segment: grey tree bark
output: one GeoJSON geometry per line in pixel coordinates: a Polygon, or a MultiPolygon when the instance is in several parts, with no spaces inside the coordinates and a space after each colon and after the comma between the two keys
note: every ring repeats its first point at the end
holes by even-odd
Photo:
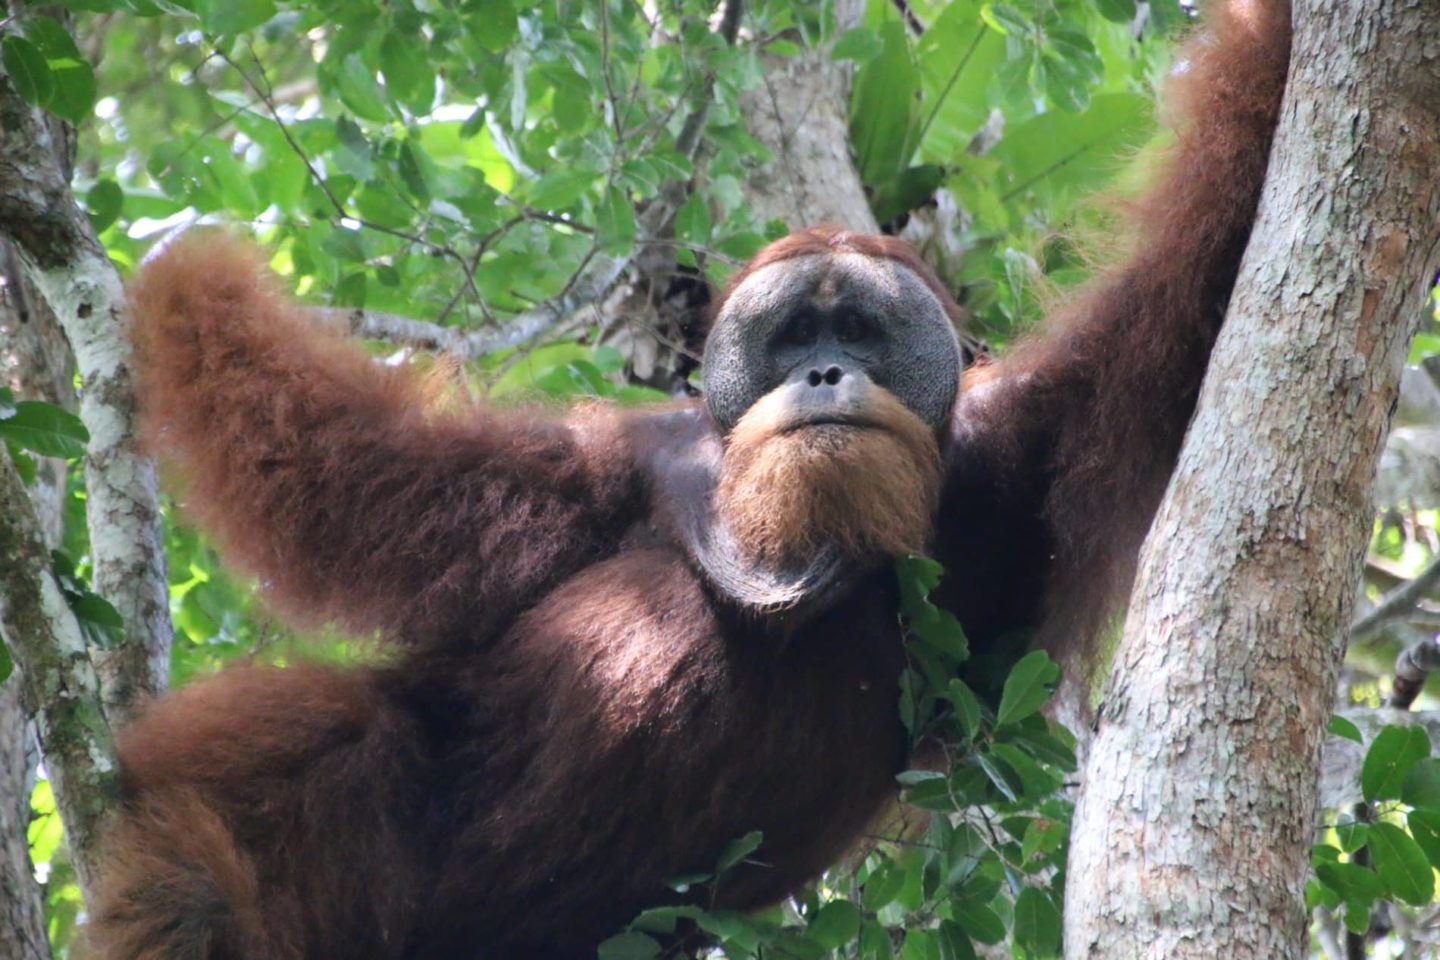
{"type": "MultiPolygon", "coordinates": [[[[764,56],[764,80],[759,88],[745,94],[740,104],[749,132],[769,149],[772,159],[755,167],[746,180],[747,196],[761,222],[779,218],[792,230],[833,222],[864,233],[878,230],[850,151],[848,104],[853,70],[849,64],[830,59],[828,51],[810,49],[793,56],[764,56]]],[[[833,5],[836,35],[862,22],[865,6],[863,0],[838,0],[833,5]]]]}
{"type": "Polygon", "coordinates": [[[54,145],[54,132],[43,116],[20,98],[7,78],[0,76],[0,229],[15,245],[29,278],[58,317],[70,341],[82,379],[81,415],[91,435],[85,463],[93,588],[115,606],[123,618],[127,640],[114,651],[97,652],[96,661],[104,682],[106,708],[116,722],[127,717],[141,700],[160,691],[168,674],[171,628],[154,465],[139,452],[129,343],[124,334],[125,297],[118,273],[70,191],[68,177],[54,145]]]}
{"type": "MultiPolygon", "coordinates": [[[[22,960],[50,960],[40,885],[35,880],[27,840],[31,793],[35,784],[38,749],[22,698],[22,677],[18,670],[0,684],[0,957],[22,960]]],[[[0,378],[21,398],[38,399],[69,407],[74,406],[73,367],[66,342],[53,314],[23,276],[11,245],[0,242],[0,378]]],[[[31,493],[42,537],[48,545],[58,544],[63,528],[63,511],[67,470],[64,460],[41,458],[31,493]]]]}
{"type": "Polygon", "coordinates": [[[1440,3],[1435,0],[1297,0],[1291,76],[1260,215],[1178,468],[1150,533],[1086,769],[1073,830],[1066,903],[1067,957],[1298,958],[1307,953],[1303,891],[1314,833],[1321,748],[1369,528],[1372,486],[1406,350],[1440,261],[1440,185],[1433,166],[1440,151],[1440,3]]]}

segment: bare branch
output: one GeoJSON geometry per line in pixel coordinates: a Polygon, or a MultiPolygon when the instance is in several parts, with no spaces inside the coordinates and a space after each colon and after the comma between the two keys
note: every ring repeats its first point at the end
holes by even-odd
{"type": "Polygon", "coordinates": [[[1440,582],[1440,557],[1436,557],[1428,566],[1412,579],[1386,596],[1379,604],[1362,616],[1353,621],[1350,628],[1352,643],[1378,632],[1391,622],[1405,618],[1440,582]]]}

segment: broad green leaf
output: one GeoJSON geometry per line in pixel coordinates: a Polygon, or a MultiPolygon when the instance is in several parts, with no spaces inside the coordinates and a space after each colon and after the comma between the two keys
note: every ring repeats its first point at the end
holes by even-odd
{"type": "Polygon", "coordinates": [[[905,880],[904,873],[893,860],[885,859],[874,869],[866,880],[863,889],[862,902],[866,911],[874,913],[892,902],[900,892],[905,880]]]}
{"type": "Polygon", "coordinates": [[[1374,871],[1352,862],[1323,862],[1315,866],[1316,875],[1324,884],[1337,892],[1345,901],[1368,905],[1385,893],[1385,884],[1374,871]]]}
{"type": "Polygon", "coordinates": [[[91,115],[96,97],[96,82],[91,66],[63,25],[55,20],[41,15],[26,21],[26,36],[33,41],[45,58],[54,87],[44,106],[53,113],[77,125],[91,115]]]}
{"type": "Polygon", "coordinates": [[[82,632],[90,646],[105,650],[115,649],[123,642],[125,634],[123,620],[117,610],[101,596],[87,590],[84,594],[70,599],[71,609],[82,632]]]}
{"type": "Polygon", "coordinates": [[[976,960],[977,955],[969,938],[959,924],[952,920],[942,920],[939,931],[940,960],[976,960]]]}
{"type": "MultiPolygon", "coordinates": [[[[380,122],[389,119],[389,113],[385,105],[383,94],[373,72],[358,54],[351,53],[341,63],[334,66],[331,75],[335,91],[346,106],[364,119],[380,122]]],[[[326,76],[323,68],[320,76],[326,76]]],[[[328,59],[325,66],[330,67],[328,59]]]]}
{"type": "Polygon", "coordinates": [[[1406,778],[1417,763],[1429,755],[1430,743],[1425,730],[1418,726],[1386,725],[1376,737],[1367,753],[1362,766],[1361,783],[1364,799],[1368,802],[1399,798],[1406,778]]]}
{"type": "Polygon", "coordinates": [[[13,671],[13,662],[7,647],[2,639],[0,639],[0,683],[8,678],[13,671]]]}
{"type": "Polygon", "coordinates": [[[263,24],[276,14],[276,8],[273,0],[195,0],[195,10],[206,30],[214,34],[225,35],[240,33],[263,24]]]}
{"type": "Polygon", "coordinates": [[[884,52],[885,46],[884,42],[874,31],[862,26],[849,30],[837,40],[831,50],[831,58],[835,60],[849,60],[864,62],[872,59],[884,52]]]}
{"type": "Polygon", "coordinates": [[[636,931],[630,931],[608,939],[601,943],[598,948],[598,960],[651,960],[662,956],[664,952],[660,944],[650,936],[636,931]]]}
{"type": "Polygon", "coordinates": [[[1135,0],[1096,0],[1096,5],[1102,16],[1113,22],[1128,24],[1134,21],[1136,14],[1136,5],[1135,0]]]}
{"type": "Polygon", "coordinates": [[[602,251],[619,257],[628,254],[633,245],[637,234],[637,227],[634,208],[625,192],[617,187],[611,186],[606,191],[596,211],[596,239],[602,251]]]}
{"type": "Polygon", "coordinates": [[[1417,763],[1406,777],[1401,789],[1401,799],[1410,806],[1440,809],[1440,760],[1426,757],[1417,763]]]}
{"type": "Polygon", "coordinates": [[[78,417],[55,405],[38,401],[22,401],[15,404],[15,411],[10,417],[0,420],[0,436],[20,447],[41,455],[68,459],[83,456],[89,437],[88,431],[78,417]]]}
{"type": "Polygon", "coordinates": [[[951,903],[955,921],[971,939],[987,945],[998,943],[1004,939],[1006,931],[1005,923],[994,910],[984,903],[964,898],[958,898],[951,903]]]}
{"type": "Polygon", "coordinates": [[[1018,775],[1000,758],[984,752],[975,756],[975,761],[984,772],[991,783],[1011,802],[1017,802],[1025,791],[1025,785],[1018,775]]]}
{"type": "Polygon", "coordinates": [[[1353,853],[1367,843],[1368,833],[1368,824],[1353,822],[1341,824],[1335,828],[1340,849],[1346,853],[1353,853]]]}
{"type": "Polygon", "coordinates": [[[848,900],[834,900],[824,905],[807,927],[806,936],[814,943],[827,950],[840,948],[854,939],[859,934],[861,923],[861,914],[858,908],[848,900]]]}
{"type": "Polygon", "coordinates": [[[919,929],[908,929],[905,934],[905,940],[900,954],[901,960],[939,960],[940,956],[938,941],[934,933],[919,929]]]}
{"type": "Polygon", "coordinates": [[[4,37],[0,44],[0,49],[6,74],[22,99],[33,105],[44,107],[53,97],[55,83],[46,59],[35,44],[23,37],[11,34],[4,37]]]}
{"type": "Polygon", "coordinates": [[[1407,825],[1412,836],[1425,854],[1433,867],[1440,868],[1440,812],[1416,809],[1407,813],[1407,825]]]}
{"type": "Polygon", "coordinates": [[[1014,938],[1016,943],[1026,948],[1030,955],[1036,957],[1058,956],[1061,932],[1061,915],[1053,900],[1043,890],[1033,887],[1026,887],[1016,899],[1014,906],[1014,938]]]}
{"type": "Polygon", "coordinates": [[[1032,651],[1015,664],[1004,684],[1001,700],[996,716],[996,727],[1002,727],[1020,720],[1038,711],[1051,697],[1054,685],[1060,677],[1060,667],[1043,651],[1032,651]]]}
{"type": "Polygon", "coordinates": [[[486,0],[482,15],[473,16],[470,28],[483,47],[493,53],[503,52],[515,39],[518,31],[518,20],[513,0],[486,0]]]}
{"type": "Polygon", "coordinates": [[[426,114],[429,110],[435,97],[435,73],[423,38],[398,30],[389,30],[381,43],[379,51],[380,67],[388,91],[414,114],[426,114]]]}
{"type": "Polygon", "coordinates": [[[717,862],[716,873],[723,873],[742,862],[759,848],[763,841],[763,834],[759,831],[751,831],[742,837],[727,844],[723,850],[717,862]]]}
{"type": "Polygon", "coordinates": [[[1363,744],[1363,737],[1358,727],[1350,720],[1338,714],[1333,714],[1328,727],[1329,734],[1358,743],[1363,744]]]}
{"type": "Polygon", "coordinates": [[[98,233],[102,232],[117,220],[123,208],[124,194],[119,185],[112,179],[99,179],[86,194],[86,204],[93,229],[98,233]]]}
{"type": "Polygon", "coordinates": [[[954,708],[956,719],[967,742],[972,740],[980,733],[983,714],[982,708],[977,697],[963,681],[957,678],[951,680],[947,689],[947,696],[954,708]]]}
{"type": "Polygon", "coordinates": [[[884,48],[859,69],[852,87],[851,120],[851,135],[863,181],[871,185],[885,183],[908,164],[919,80],[918,72],[912,62],[904,27],[898,20],[889,20],[880,27],[879,36],[884,48]]]}
{"type": "Polygon", "coordinates": [[[644,911],[631,923],[632,928],[649,932],[667,934],[674,932],[678,921],[682,919],[696,920],[703,911],[698,907],[690,905],[653,908],[644,911]]]}
{"type": "Polygon", "coordinates": [[[1107,183],[1118,167],[1121,155],[1141,145],[1153,128],[1151,104],[1146,98],[1128,92],[1097,95],[1082,114],[1054,110],[1009,128],[990,155],[1002,172],[1001,197],[1006,203],[1031,195],[1061,212],[1082,192],[1107,183]]]}
{"type": "Polygon", "coordinates": [[[1398,899],[1416,906],[1429,904],[1434,892],[1434,876],[1431,864],[1422,849],[1410,835],[1395,825],[1383,821],[1370,825],[1367,847],[1372,855],[1375,871],[1398,899]]]}
{"type": "Polygon", "coordinates": [[[701,192],[693,192],[686,200],[676,215],[675,227],[677,238],[681,241],[699,246],[709,245],[712,227],[711,216],[708,203],[701,192]]]}

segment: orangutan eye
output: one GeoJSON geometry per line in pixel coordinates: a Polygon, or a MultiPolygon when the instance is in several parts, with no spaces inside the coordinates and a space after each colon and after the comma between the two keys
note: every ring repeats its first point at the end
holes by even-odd
{"type": "Polygon", "coordinates": [[[818,336],[818,321],[811,311],[803,311],[792,317],[782,333],[781,340],[788,344],[798,346],[807,346],[815,343],[818,336]]]}
{"type": "Polygon", "coordinates": [[[870,324],[863,316],[855,312],[847,311],[838,318],[837,325],[837,337],[841,342],[850,343],[860,342],[868,338],[872,332],[870,324]]]}

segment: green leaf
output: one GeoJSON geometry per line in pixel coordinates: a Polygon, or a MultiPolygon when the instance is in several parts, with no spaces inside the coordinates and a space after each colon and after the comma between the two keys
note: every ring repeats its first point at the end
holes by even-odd
{"type": "Polygon", "coordinates": [[[104,650],[116,649],[123,642],[125,635],[123,620],[118,611],[103,597],[88,590],[82,594],[70,599],[70,606],[79,626],[89,645],[104,650]]]}
{"type": "Polygon", "coordinates": [[[987,945],[998,943],[1005,938],[1006,929],[1004,921],[986,904],[978,901],[962,898],[958,898],[951,903],[955,921],[971,939],[987,945]]]}
{"type": "Polygon", "coordinates": [[[1434,876],[1431,864],[1422,849],[1410,835],[1393,824],[1378,821],[1370,826],[1368,844],[1376,872],[1396,897],[1405,902],[1416,906],[1428,904],[1434,893],[1434,876]]]}
{"type": "Polygon", "coordinates": [[[0,436],[22,448],[46,456],[68,459],[83,456],[89,437],[88,431],[78,417],[55,405],[38,401],[21,401],[15,405],[15,412],[10,417],[0,420],[0,436]]]}
{"type": "Polygon", "coordinates": [[[947,697],[951,702],[955,712],[956,719],[967,742],[972,741],[980,733],[983,711],[978,699],[971,689],[961,679],[955,678],[950,681],[947,688],[947,697]]]}
{"type": "Polygon", "coordinates": [[[1352,862],[1331,862],[1315,864],[1316,876],[1327,886],[1336,891],[1346,902],[1360,904],[1367,907],[1376,899],[1385,895],[1385,884],[1375,872],[1352,862]]]}
{"type": "Polygon", "coordinates": [[[886,183],[909,163],[920,78],[911,57],[904,26],[896,19],[882,24],[879,35],[884,49],[859,68],[852,87],[851,110],[851,137],[864,183],[871,185],[886,183]]]}
{"type": "Polygon", "coordinates": [[[101,179],[96,182],[86,194],[86,203],[93,228],[99,234],[118,219],[123,207],[124,197],[123,191],[115,181],[110,179],[101,179]]]}
{"type": "Polygon", "coordinates": [[[685,242],[699,246],[709,245],[712,227],[709,207],[704,195],[696,191],[688,197],[676,216],[675,227],[677,238],[685,242]]]}
{"type": "MultiPolygon", "coordinates": [[[[1007,129],[1003,138],[990,153],[1002,172],[1001,195],[1006,202],[1033,194],[1038,201],[1063,208],[1081,193],[1107,183],[1119,165],[1118,159],[1126,150],[1140,147],[1153,128],[1153,105],[1144,97],[1127,93],[1097,95],[1083,114],[1051,110],[1007,129]]],[[[1029,211],[1029,204],[1019,205],[1029,211]]]]}
{"type": "Polygon", "coordinates": [[[1417,763],[1429,755],[1430,743],[1425,730],[1418,726],[1386,725],[1377,736],[1368,751],[1362,766],[1361,783],[1364,799],[1368,802],[1399,798],[1406,778],[1417,763]]]}
{"type": "Polygon", "coordinates": [[[629,931],[603,941],[598,948],[598,960],[649,960],[662,956],[663,950],[660,944],[654,939],[646,934],[634,931],[629,931]]]}
{"type": "Polygon", "coordinates": [[[958,924],[952,920],[943,920],[939,928],[940,948],[940,954],[941,960],[976,960],[977,955],[969,938],[958,924]]]}
{"type": "Polygon", "coordinates": [[[390,117],[385,105],[383,94],[373,72],[358,54],[353,53],[346,56],[332,75],[335,91],[345,105],[362,118],[382,123],[390,117]]]}
{"type": "Polygon", "coordinates": [[[1338,714],[1333,714],[1328,727],[1328,734],[1352,741],[1358,744],[1363,744],[1363,737],[1358,727],[1350,720],[1338,714]]]}
{"type": "Polygon", "coordinates": [[[611,185],[597,208],[596,238],[601,250],[616,256],[622,256],[628,253],[633,246],[637,233],[637,227],[634,208],[624,190],[611,185]]]}
{"type": "Polygon", "coordinates": [[[1028,654],[1015,664],[1005,682],[996,718],[996,727],[1002,727],[1037,712],[1051,697],[1054,685],[1060,677],[1060,667],[1043,651],[1036,650],[1028,654]]]}
{"type": "Polygon", "coordinates": [[[382,41],[379,50],[380,69],[385,81],[386,89],[413,113],[419,115],[429,111],[435,96],[435,74],[423,38],[398,30],[390,30],[382,41]]]}
{"type": "Polygon", "coordinates": [[[893,860],[885,859],[874,868],[864,883],[862,902],[866,911],[874,913],[895,900],[904,884],[905,874],[893,860]]]}
{"type": "Polygon", "coordinates": [[[61,23],[48,17],[40,16],[29,20],[26,25],[26,36],[33,41],[45,58],[53,83],[52,93],[43,105],[54,114],[78,125],[92,114],[96,96],[96,84],[92,68],[75,43],[73,38],[61,23]]]}
{"type": "Polygon", "coordinates": [[[751,854],[758,850],[763,840],[763,833],[759,831],[751,831],[742,837],[727,844],[723,850],[717,863],[716,874],[722,873],[742,862],[751,854]]]}
{"type": "Polygon", "coordinates": [[[1363,823],[1350,822],[1336,826],[1336,833],[1340,849],[1346,853],[1353,853],[1365,845],[1368,837],[1368,825],[1363,823]]]}
{"type": "Polygon", "coordinates": [[[831,50],[831,59],[836,60],[849,60],[863,62],[873,59],[885,51],[885,43],[874,31],[862,26],[849,30],[837,40],[831,50]]]}
{"type": "Polygon", "coordinates": [[[1406,777],[1401,789],[1401,800],[1412,807],[1423,807],[1440,809],[1440,760],[1433,758],[1425,758],[1418,762],[1406,777]]]}
{"type": "Polygon", "coordinates": [[[682,919],[696,920],[703,912],[700,908],[692,905],[683,905],[679,906],[651,908],[644,911],[631,923],[632,928],[649,932],[667,934],[674,932],[678,921],[682,919]]]}
{"type": "Polygon", "coordinates": [[[37,46],[23,37],[8,34],[0,43],[0,50],[6,74],[22,99],[33,105],[43,107],[49,102],[54,93],[54,81],[46,59],[37,46]]]}
{"type": "Polygon", "coordinates": [[[1112,22],[1128,24],[1134,21],[1136,14],[1136,7],[1135,0],[1096,0],[1096,5],[1101,15],[1112,22]]]}
{"type": "Polygon", "coordinates": [[[1016,943],[1026,948],[1032,956],[1041,957],[1058,955],[1061,932],[1061,915],[1053,900],[1041,889],[1027,886],[1016,899],[1014,906],[1014,938],[1016,943]]]}
{"type": "Polygon", "coordinates": [[[1407,815],[1407,825],[1412,836],[1428,858],[1432,866],[1440,867],[1440,812],[1419,809],[1410,811],[1407,815]]]}
{"type": "Polygon", "coordinates": [[[470,28],[485,49],[493,53],[503,53],[514,41],[518,34],[518,20],[513,0],[486,0],[483,16],[474,16],[470,28]]]}
{"type": "Polygon", "coordinates": [[[220,35],[231,35],[251,29],[268,21],[277,12],[273,0],[195,0],[195,11],[207,31],[220,35]]]}
{"type": "Polygon", "coordinates": [[[835,900],[823,905],[807,928],[806,937],[822,948],[829,950],[837,949],[849,943],[859,934],[862,918],[859,909],[849,900],[835,900]]]}
{"type": "Polygon", "coordinates": [[[2,639],[0,639],[0,683],[8,678],[13,671],[13,663],[8,649],[2,639]]]}

